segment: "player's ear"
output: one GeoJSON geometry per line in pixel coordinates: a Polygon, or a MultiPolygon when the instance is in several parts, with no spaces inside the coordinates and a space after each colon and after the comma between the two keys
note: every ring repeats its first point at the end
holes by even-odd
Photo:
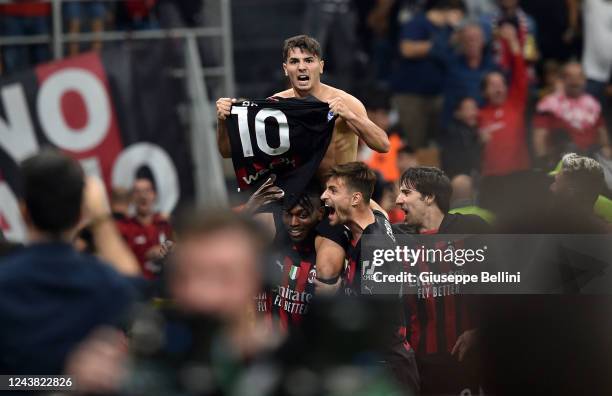
{"type": "Polygon", "coordinates": [[[324,61],[322,60],[320,60],[320,74],[323,74],[324,66],[324,61]]]}
{"type": "Polygon", "coordinates": [[[359,202],[363,200],[363,197],[361,193],[359,192],[354,192],[351,199],[351,205],[354,207],[358,205],[359,203],[359,202]]]}
{"type": "Polygon", "coordinates": [[[283,68],[285,76],[288,76],[287,67],[287,66],[286,62],[283,62],[283,68]]]}

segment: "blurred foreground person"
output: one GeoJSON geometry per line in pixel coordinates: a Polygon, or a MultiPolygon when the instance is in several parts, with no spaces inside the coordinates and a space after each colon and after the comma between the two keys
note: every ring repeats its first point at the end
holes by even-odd
{"type": "Polygon", "coordinates": [[[86,179],[78,162],[50,149],[23,161],[21,168],[23,186],[22,213],[28,227],[29,246],[6,257],[0,265],[0,316],[3,324],[0,328],[0,371],[4,374],[62,374],[67,354],[100,325],[114,326],[119,324],[135,295],[135,289],[130,281],[119,274],[117,270],[129,275],[139,275],[138,265],[119,235],[112,220],[103,185],[96,179],[86,179]],[[82,221],[89,222],[95,246],[101,257],[110,263],[105,263],[94,257],[77,253],[71,245],[82,221]]]}

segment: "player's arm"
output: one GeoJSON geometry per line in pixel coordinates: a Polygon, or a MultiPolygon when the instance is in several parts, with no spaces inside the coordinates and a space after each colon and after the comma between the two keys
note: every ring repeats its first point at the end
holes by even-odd
{"type": "Polygon", "coordinates": [[[350,95],[344,95],[333,98],[329,102],[330,110],[344,120],[354,133],[360,138],[372,149],[378,152],[385,153],[389,151],[390,143],[386,132],[381,129],[368,118],[366,110],[363,104],[357,99],[350,95]]]}
{"type": "Polygon", "coordinates": [[[221,98],[216,101],[217,121],[217,143],[219,152],[223,158],[231,158],[231,149],[226,122],[227,117],[230,115],[232,103],[236,103],[236,99],[230,98],[221,98]]]}
{"type": "Polygon", "coordinates": [[[340,285],[339,279],[344,266],[345,252],[343,248],[337,243],[320,235],[315,238],[316,259],[317,285],[316,294],[334,294],[338,289],[340,285]]]}
{"type": "Polygon", "coordinates": [[[389,217],[388,214],[377,202],[372,199],[370,199],[370,209],[374,211],[378,211],[381,212],[389,221],[389,217]]]}

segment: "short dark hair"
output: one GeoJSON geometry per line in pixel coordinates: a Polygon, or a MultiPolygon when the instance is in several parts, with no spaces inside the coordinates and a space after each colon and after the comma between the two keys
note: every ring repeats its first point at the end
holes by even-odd
{"type": "Polygon", "coordinates": [[[376,181],[376,175],[364,162],[351,162],[335,166],[326,174],[326,179],[333,178],[342,178],[351,190],[362,193],[365,203],[369,204],[374,188],[376,181]]]}
{"type": "Polygon", "coordinates": [[[488,85],[489,79],[491,75],[497,74],[501,75],[507,86],[508,84],[508,79],[507,77],[502,71],[498,70],[492,70],[485,73],[480,82],[480,89],[483,94],[488,85]]]}
{"type": "Polygon", "coordinates": [[[308,52],[316,56],[320,59],[322,59],[322,51],[320,43],[315,39],[309,36],[305,35],[298,35],[289,38],[285,40],[283,47],[283,63],[287,60],[289,53],[291,49],[298,48],[303,51],[308,52]]]}
{"type": "Polygon", "coordinates": [[[296,195],[294,200],[291,194],[287,195],[283,201],[283,209],[285,212],[289,212],[299,205],[308,212],[311,213],[318,209],[321,205],[321,199],[320,199],[322,192],[321,186],[317,180],[313,179],[300,194],[296,195]]]}
{"type": "Polygon", "coordinates": [[[152,170],[147,166],[142,166],[137,170],[134,182],[137,180],[148,180],[151,184],[152,188],[155,193],[157,193],[157,188],[152,170]]]}
{"type": "Polygon", "coordinates": [[[421,166],[410,168],[403,173],[400,180],[400,186],[406,185],[425,196],[433,197],[437,205],[443,213],[447,213],[450,208],[450,198],[452,194],[452,188],[450,180],[446,174],[440,169],[435,167],[421,166]]]}
{"type": "Polygon", "coordinates": [[[85,183],[83,170],[77,161],[53,149],[44,149],[39,153],[25,160],[21,165],[23,200],[28,210],[31,221],[38,229],[55,237],[77,225],[80,219],[83,191],[85,183]]]}

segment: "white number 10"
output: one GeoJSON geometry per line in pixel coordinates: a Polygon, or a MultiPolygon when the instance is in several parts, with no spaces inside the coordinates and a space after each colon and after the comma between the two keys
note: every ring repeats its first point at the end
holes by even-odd
{"type": "MultiPolygon", "coordinates": [[[[282,111],[276,109],[264,108],[257,113],[255,119],[255,131],[257,144],[260,150],[269,155],[274,156],[280,155],[288,151],[290,147],[289,134],[289,128],[287,119],[285,115],[282,111]],[[275,148],[270,147],[266,139],[265,126],[265,121],[272,116],[277,121],[279,129],[279,138],[280,142],[279,147],[275,148]]],[[[254,156],[248,123],[248,107],[232,107],[231,113],[238,115],[238,126],[244,157],[250,157],[254,156]]]]}

